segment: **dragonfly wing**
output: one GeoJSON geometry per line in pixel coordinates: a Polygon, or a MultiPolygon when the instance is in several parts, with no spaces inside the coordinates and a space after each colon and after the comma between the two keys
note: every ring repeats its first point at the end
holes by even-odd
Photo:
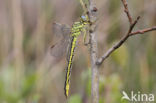
{"type": "Polygon", "coordinates": [[[55,58],[59,58],[63,57],[67,50],[69,42],[70,36],[70,28],[67,26],[63,24],[62,25],[58,23],[54,23],[53,26],[53,32],[56,36],[58,38],[59,42],[58,41],[55,45],[51,46],[51,52],[52,56],[57,57],[55,58]]]}
{"type": "Polygon", "coordinates": [[[55,58],[59,58],[63,57],[66,52],[66,49],[68,45],[68,42],[65,40],[61,40],[61,41],[57,43],[51,47],[51,52],[52,56],[57,57],[55,58]]]}
{"type": "Polygon", "coordinates": [[[65,38],[70,36],[70,27],[64,24],[54,23],[53,24],[53,35],[54,33],[57,37],[61,37],[65,38]]]}

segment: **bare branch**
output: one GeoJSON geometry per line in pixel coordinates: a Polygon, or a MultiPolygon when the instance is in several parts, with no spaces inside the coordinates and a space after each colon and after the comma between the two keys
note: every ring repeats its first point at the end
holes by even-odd
{"type": "Polygon", "coordinates": [[[140,30],[130,33],[130,37],[131,36],[139,34],[144,34],[144,33],[156,30],[156,26],[150,28],[148,28],[141,30],[140,30]]]}
{"type": "Polygon", "coordinates": [[[121,0],[123,4],[124,8],[124,11],[127,15],[130,25],[133,23],[132,18],[129,11],[127,2],[125,1],[127,0],[121,0]]]}
{"type": "Polygon", "coordinates": [[[113,44],[113,48],[112,46],[105,54],[104,52],[104,55],[97,60],[96,64],[98,65],[102,64],[104,60],[110,56],[111,53],[112,55],[112,51],[113,52],[121,46],[129,37],[134,27],[138,21],[140,17],[139,15],[136,20],[131,24],[128,31],[126,35],[121,38],[121,40],[114,45],[113,44]]]}
{"type": "Polygon", "coordinates": [[[134,23],[128,9],[128,5],[126,1],[127,0],[121,0],[124,6],[124,9],[126,10],[124,10],[127,15],[130,25],[129,29],[126,35],[121,38],[121,40],[111,47],[107,52],[103,54],[103,56],[98,59],[96,63],[97,65],[101,65],[106,58],[107,58],[117,49],[131,36],[138,34],[144,34],[144,33],[156,30],[156,26],[152,27],[153,28],[148,28],[141,30],[135,31],[137,32],[132,32],[133,29],[137,23],[140,18],[140,16],[138,16],[136,20],[135,19],[134,23]]]}

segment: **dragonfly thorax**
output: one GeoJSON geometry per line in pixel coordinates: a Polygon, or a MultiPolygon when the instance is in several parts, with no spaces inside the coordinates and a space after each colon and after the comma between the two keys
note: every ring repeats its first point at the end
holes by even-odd
{"type": "Polygon", "coordinates": [[[72,36],[79,36],[80,35],[82,31],[85,26],[82,22],[75,22],[73,25],[71,30],[72,36]]]}

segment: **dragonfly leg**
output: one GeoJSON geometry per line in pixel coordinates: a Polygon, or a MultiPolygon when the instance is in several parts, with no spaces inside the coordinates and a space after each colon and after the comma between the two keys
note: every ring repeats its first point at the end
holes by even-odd
{"type": "Polygon", "coordinates": [[[83,41],[84,45],[88,44],[86,42],[86,33],[87,35],[86,30],[84,27],[82,30],[84,35],[83,37],[83,41]]]}
{"type": "Polygon", "coordinates": [[[84,45],[86,45],[86,47],[89,43],[90,42],[86,42],[86,38],[87,32],[85,28],[82,29],[84,35],[83,40],[84,45]]]}

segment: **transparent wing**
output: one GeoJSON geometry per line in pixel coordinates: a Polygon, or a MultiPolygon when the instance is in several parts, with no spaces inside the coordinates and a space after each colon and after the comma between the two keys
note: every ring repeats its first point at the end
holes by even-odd
{"type": "Polygon", "coordinates": [[[68,38],[67,37],[69,38],[70,34],[70,27],[64,24],[54,23],[53,22],[53,26],[52,30],[53,28],[53,33],[58,37],[68,38]]]}
{"type": "Polygon", "coordinates": [[[65,56],[63,55],[67,52],[68,46],[70,43],[70,28],[67,26],[63,24],[55,23],[53,25],[53,32],[56,36],[58,39],[57,43],[55,45],[51,46],[51,50],[50,48],[51,52],[51,55],[57,58],[62,58],[60,57],[65,56]]]}

